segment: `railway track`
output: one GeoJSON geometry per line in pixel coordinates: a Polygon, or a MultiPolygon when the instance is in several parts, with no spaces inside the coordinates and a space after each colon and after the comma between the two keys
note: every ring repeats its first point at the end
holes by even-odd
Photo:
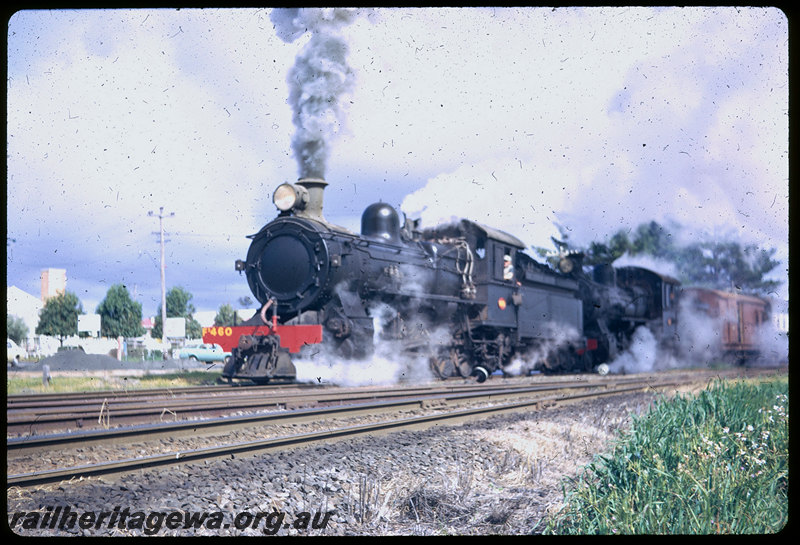
{"type": "Polygon", "coordinates": [[[557,385],[489,390],[485,385],[473,392],[451,392],[434,395],[366,401],[336,406],[204,420],[71,434],[64,434],[6,440],[9,459],[33,452],[57,450],[118,442],[144,441],[167,437],[171,440],[180,435],[220,434],[219,443],[212,446],[178,449],[164,453],[92,464],[8,475],[7,486],[29,487],[65,480],[126,473],[139,470],[290,448],[363,435],[452,422],[512,411],[529,410],[596,397],[629,393],[649,389],[659,389],[706,379],[693,373],[658,377],[627,378],[617,381],[571,383],[560,381],[557,385]],[[249,429],[269,424],[329,420],[331,424],[326,430],[232,443],[224,436],[232,429],[241,428],[249,429]],[[388,418],[362,425],[336,426],[336,418],[389,413],[426,405],[437,408],[432,414],[399,418],[388,418]]]}
{"type": "MultiPolygon", "coordinates": [[[[407,386],[340,388],[314,384],[285,384],[262,386],[231,386],[194,387],[175,389],[124,390],[61,394],[16,395],[7,397],[7,437],[27,436],[66,431],[101,429],[140,424],[214,417],[251,412],[315,407],[373,399],[395,399],[426,395],[431,396],[497,389],[530,388],[532,384],[542,387],[557,387],[566,383],[579,383],[584,387],[613,380],[637,380],[646,375],[630,375],[639,378],[601,377],[594,375],[577,375],[556,378],[530,377],[492,380],[485,384],[477,384],[471,381],[444,381],[425,386],[407,386]]],[[[740,370],[716,371],[716,375],[741,372],[740,370]]],[[[684,371],[674,374],[682,376],[688,372],[684,371]]]]}
{"type": "Polygon", "coordinates": [[[615,382],[552,383],[532,385],[528,384],[472,387],[468,385],[443,389],[426,389],[422,388],[360,392],[345,391],[330,395],[316,407],[261,412],[243,415],[165,422],[105,429],[45,435],[31,435],[6,439],[8,453],[29,452],[60,448],[69,445],[84,447],[99,444],[118,443],[123,441],[146,440],[192,434],[225,432],[237,429],[274,423],[297,423],[344,416],[370,415],[388,412],[479,401],[492,402],[503,399],[542,394],[553,394],[559,391],[587,390],[631,385],[637,388],[643,387],[650,382],[639,378],[615,382]]]}
{"type": "Polygon", "coordinates": [[[572,383],[585,388],[607,383],[608,379],[578,377],[577,382],[560,379],[533,382],[525,379],[494,381],[488,384],[477,384],[472,381],[435,383],[427,386],[339,388],[314,386],[294,387],[256,387],[219,390],[215,388],[162,391],[93,393],[86,396],[74,395],[61,399],[51,397],[41,400],[34,397],[9,400],[7,411],[7,437],[32,436],[54,431],[104,429],[119,426],[214,417],[246,412],[293,409],[355,403],[368,400],[384,400],[447,396],[473,392],[482,395],[500,390],[525,392],[531,389],[554,389],[572,383]]]}
{"type": "MultiPolygon", "coordinates": [[[[640,391],[645,385],[636,385],[560,396],[554,395],[533,399],[488,405],[474,408],[451,410],[423,416],[387,420],[364,425],[328,429],[324,431],[286,436],[187,450],[181,450],[169,453],[61,469],[41,471],[17,475],[7,475],[7,486],[27,487],[62,481],[92,477],[117,475],[141,470],[272,451],[281,449],[308,446],[313,444],[363,435],[458,421],[462,419],[480,417],[511,411],[536,408],[542,404],[562,403],[592,397],[640,391]]],[[[657,387],[663,387],[676,384],[670,381],[657,387]]],[[[57,448],[55,442],[49,448],[57,448]]]]}
{"type": "Polygon", "coordinates": [[[266,385],[259,385],[243,383],[236,383],[232,385],[190,386],[178,388],[158,388],[119,390],[102,390],[86,392],[71,392],[57,393],[17,394],[7,396],[7,408],[29,408],[55,406],[61,406],[72,403],[82,403],[107,399],[122,400],[131,400],[143,398],[160,398],[193,395],[212,395],[243,391],[256,392],[254,391],[269,392],[290,389],[318,389],[326,387],[320,384],[304,383],[277,383],[266,385]]]}

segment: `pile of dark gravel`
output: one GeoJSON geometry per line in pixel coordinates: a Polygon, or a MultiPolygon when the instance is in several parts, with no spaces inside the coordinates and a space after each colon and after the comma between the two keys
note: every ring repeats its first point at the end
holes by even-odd
{"type": "Polygon", "coordinates": [[[37,362],[24,362],[15,370],[24,371],[41,371],[44,365],[48,365],[51,371],[100,371],[126,369],[164,370],[198,368],[206,369],[206,364],[202,362],[192,362],[188,360],[173,359],[146,361],[119,361],[115,358],[105,355],[87,354],[80,350],[66,350],[41,359],[37,362]]]}

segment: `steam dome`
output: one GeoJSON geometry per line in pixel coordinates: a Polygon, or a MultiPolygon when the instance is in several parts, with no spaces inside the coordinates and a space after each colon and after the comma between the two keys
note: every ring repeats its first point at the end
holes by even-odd
{"type": "Polygon", "coordinates": [[[365,237],[383,240],[387,242],[396,243],[400,243],[400,224],[399,217],[394,208],[385,203],[376,203],[367,207],[362,215],[361,224],[361,234],[365,237]]]}

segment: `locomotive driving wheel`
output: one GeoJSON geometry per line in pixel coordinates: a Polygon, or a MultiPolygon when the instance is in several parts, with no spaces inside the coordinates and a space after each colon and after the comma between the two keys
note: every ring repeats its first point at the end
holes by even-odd
{"type": "Polygon", "coordinates": [[[543,366],[549,371],[554,372],[561,371],[563,366],[562,358],[560,351],[554,350],[548,353],[543,361],[543,366]]]}
{"type": "Polygon", "coordinates": [[[429,360],[431,369],[438,378],[444,379],[454,377],[469,377],[472,371],[472,367],[459,351],[457,348],[451,348],[447,354],[442,354],[431,356],[429,360]]]}
{"type": "Polygon", "coordinates": [[[474,368],[474,366],[468,357],[459,350],[457,349],[451,349],[451,358],[454,364],[457,368],[461,376],[468,377],[472,375],[474,368]]]}
{"type": "Polygon", "coordinates": [[[431,370],[438,379],[446,379],[452,377],[457,376],[457,372],[449,358],[445,358],[434,356],[430,356],[429,361],[431,370]]]}

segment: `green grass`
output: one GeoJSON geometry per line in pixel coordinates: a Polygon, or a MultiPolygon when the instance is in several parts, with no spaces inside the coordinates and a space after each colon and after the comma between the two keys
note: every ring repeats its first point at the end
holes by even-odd
{"type": "Polygon", "coordinates": [[[156,388],[176,388],[192,386],[215,384],[222,372],[216,371],[197,370],[171,373],[167,374],[147,374],[140,376],[53,376],[50,383],[47,387],[43,386],[41,377],[7,377],[7,394],[52,393],[63,393],[102,390],[130,390],[156,388]]]}
{"type": "Polygon", "coordinates": [[[661,400],[645,415],[635,418],[631,430],[620,437],[611,455],[596,456],[579,477],[565,486],[566,505],[549,523],[545,531],[554,534],[757,534],[779,532],[788,521],[788,379],[779,379],[738,382],[717,382],[696,396],[682,396],[661,400]]]}

